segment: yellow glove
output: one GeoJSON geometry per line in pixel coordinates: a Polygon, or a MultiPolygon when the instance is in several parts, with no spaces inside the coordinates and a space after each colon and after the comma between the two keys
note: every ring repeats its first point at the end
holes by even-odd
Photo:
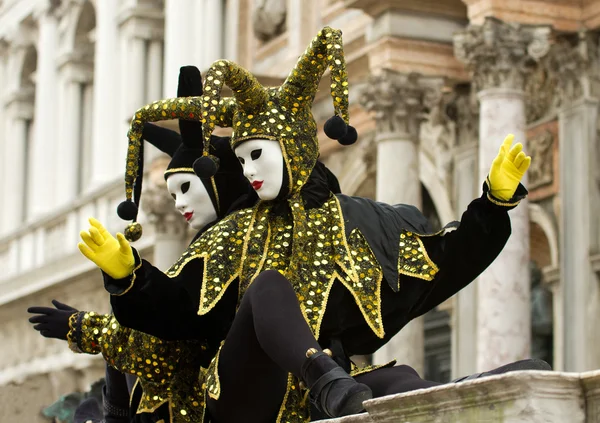
{"type": "Polygon", "coordinates": [[[523,176],[529,167],[532,159],[522,151],[523,146],[520,142],[511,147],[515,135],[508,134],[503,142],[497,157],[493,161],[488,175],[491,195],[499,200],[506,201],[510,200],[513,196],[523,176]]]}
{"type": "Polygon", "coordinates": [[[89,218],[91,226],[88,233],[84,231],[80,232],[80,236],[83,242],[78,244],[79,249],[83,255],[93,262],[108,275],[115,279],[121,279],[129,276],[133,272],[135,261],[132,249],[129,243],[121,233],[117,233],[117,238],[113,237],[103,226],[100,222],[93,218],[89,218]]]}

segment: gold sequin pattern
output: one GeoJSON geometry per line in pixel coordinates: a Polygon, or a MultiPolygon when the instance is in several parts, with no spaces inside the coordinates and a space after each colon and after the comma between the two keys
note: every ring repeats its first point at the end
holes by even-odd
{"type": "MultiPolygon", "coordinates": [[[[419,235],[409,231],[400,233],[398,261],[398,273],[428,281],[433,280],[439,269],[435,263],[430,258],[421,240],[419,235]]],[[[398,283],[398,289],[400,289],[400,277],[398,283]]]]}
{"type": "Polygon", "coordinates": [[[390,368],[396,365],[396,359],[381,365],[367,365],[363,367],[358,367],[355,363],[351,362],[351,368],[350,375],[353,377],[363,374],[369,373],[376,370],[384,368],[390,368]]]}
{"type": "Polygon", "coordinates": [[[165,341],[150,335],[128,328],[122,327],[112,315],[98,314],[94,312],[79,312],[83,315],[78,321],[80,335],[78,345],[80,352],[91,354],[101,353],[108,364],[122,372],[137,376],[143,392],[138,412],[153,412],[165,404],[170,408],[171,423],[190,423],[202,420],[204,413],[204,390],[206,370],[197,367],[195,360],[197,353],[206,349],[206,346],[196,341],[165,341]]]}
{"type": "Polygon", "coordinates": [[[308,396],[308,390],[300,387],[299,380],[291,374],[289,374],[285,395],[276,420],[276,423],[305,423],[310,422],[310,402],[308,396]]]}
{"type": "MultiPolygon", "coordinates": [[[[202,97],[187,97],[183,98],[176,98],[164,99],[144,106],[136,111],[131,121],[128,133],[128,146],[125,178],[126,198],[131,201],[133,193],[133,188],[138,169],[138,161],[142,139],[142,135],[144,124],[150,122],[156,122],[165,120],[178,119],[197,121],[201,121],[202,107],[202,97]]],[[[225,127],[231,124],[233,111],[235,107],[235,103],[233,99],[229,98],[225,98],[220,101],[218,118],[219,126],[225,127]]],[[[207,151],[210,144],[204,146],[207,151]]]]}
{"type": "Polygon", "coordinates": [[[210,228],[197,240],[189,246],[183,254],[173,266],[167,270],[166,275],[172,278],[178,275],[188,262],[195,259],[204,259],[204,265],[198,314],[204,315],[209,312],[224,294],[226,290],[235,279],[239,277],[244,263],[244,256],[247,249],[247,239],[251,232],[249,230],[255,218],[256,207],[251,209],[246,209],[233,213],[210,228]]]}
{"type": "Polygon", "coordinates": [[[222,348],[225,342],[222,342],[220,347],[215,356],[211,361],[206,373],[205,391],[207,395],[213,399],[218,400],[220,396],[221,389],[219,377],[218,372],[218,366],[220,354],[222,348]]]}
{"type": "Polygon", "coordinates": [[[244,140],[261,138],[278,140],[281,146],[292,185],[290,194],[299,191],[306,181],[315,163],[319,153],[316,123],[310,109],[323,74],[329,68],[331,81],[330,85],[335,113],[348,123],[348,78],[343,51],[342,35],[340,30],[325,27],[316,36],[301,56],[283,84],[277,88],[264,88],[251,73],[236,63],[226,60],[217,60],[209,69],[204,80],[202,120],[205,146],[209,141],[212,133],[219,120],[221,103],[220,96],[222,88],[226,85],[232,89],[237,105],[232,117],[233,132],[231,142],[233,149],[244,140]]]}

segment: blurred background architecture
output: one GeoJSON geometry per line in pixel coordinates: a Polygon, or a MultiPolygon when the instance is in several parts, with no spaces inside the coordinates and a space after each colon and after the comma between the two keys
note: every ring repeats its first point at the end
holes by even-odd
{"type": "MultiPolygon", "coordinates": [[[[125,227],[114,211],[123,197],[127,125],[136,109],[149,102],[175,95],[179,66],[193,64],[205,71],[215,59],[228,58],[248,68],[266,85],[282,81],[312,37],[324,24],[342,29],[350,81],[351,121],[360,134],[358,144],[345,148],[321,135],[321,156],[339,178],[343,192],[388,202],[416,204],[438,226],[459,218],[471,200],[480,195],[483,180],[504,136],[511,131],[534,158],[528,176],[529,199],[512,212],[513,234],[504,252],[477,281],[425,317],[415,321],[370,360],[381,362],[393,358],[416,367],[426,378],[443,381],[533,355],[550,361],[556,370],[582,371],[600,368],[600,295],[597,275],[600,270],[600,118],[600,0],[4,0],[0,0],[0,365],[0,421],[34,423],[52,420],[41,412],[65,393],[87,390],[103,373],[102,358],[73,354],[63,342],[44,339],[28,324],[27,306],[48,305],[53,297],[81,310],[109,311],[109,303],[98,270],[77,251],[78,233],[94,215],[116,232],[125,227]]],[[[148,163],[141,219],[146,233],[135,247],[164,270],[180,255],[191,235],[166,191],[162,174],[168,160],[154,149],[145,155],[148,163]]],[[[314,108],[321,129],[332,110],[325,77],[314,108]]]]}

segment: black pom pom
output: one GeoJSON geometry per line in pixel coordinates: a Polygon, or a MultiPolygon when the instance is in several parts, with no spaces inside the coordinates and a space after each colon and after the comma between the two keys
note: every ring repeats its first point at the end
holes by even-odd
{"type": "Polygon", "coordinates": [[[203,178],[207,178],[215,175],[218,169],[219,165],[219,160],[215,156],[209,155],[211,156],[203,156],[197,159],[193,164],[193,169],[197,176],[203,178]]]}
{"type": "Polygon", "coordinates": [[[324,126],[324,132],[329,138],[338,140],[346,135],[348,130],[348,126],[341,117],[336,115],[332,117],[327,120],[324,126]]]}
{"type": "Polygon", "coordinates": [[[347,146],[352,144],[356,142],[357,140],[357,133],[356,129],[352,126],[348,125],[348,129],[347,134],[339,139],[338,138],[338,142],[342,145],[347,146]]]}
{"type": "Polygon", "coordinates": [[[133,220],[137,217],[138,207],[132,200],[127,200],[120,203],[117,208],[117,213],[120,218],[124,220],[133,220]]]}

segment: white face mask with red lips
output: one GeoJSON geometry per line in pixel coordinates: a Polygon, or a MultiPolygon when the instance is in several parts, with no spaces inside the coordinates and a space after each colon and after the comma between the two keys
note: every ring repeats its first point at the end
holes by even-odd
{"type": "Polygon", "coordinates": [[[279,194],[282,188],[284,167],[283,162],[283,156],[279,142],[273,140],[263,139],[252,139],[239,144],[235,149],[235,153],[242,165],[244,175],[249,181],[261,200],[274,200],[279,194]]]}
{"type": "Polygon", "coordinates": [[[196,175],[189,173],[175,173],[167,177],[167,187],[169,192],[175,201],[175,207],[185,218],[190,226],[198,231],[217,218],[217,214],[206,187],[196,175]]]}

